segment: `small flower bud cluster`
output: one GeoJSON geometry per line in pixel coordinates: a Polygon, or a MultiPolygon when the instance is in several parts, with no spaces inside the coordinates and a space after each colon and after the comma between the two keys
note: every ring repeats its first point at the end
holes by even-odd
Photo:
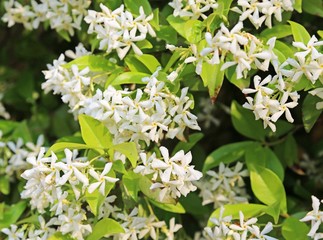
{"type": "Polygon", "coordinates": [[[237,3],[241,8],[236,7],[231,10],[241,14],[239,20],[240,21],[244,21],[248,18],[255,27],[257,29],[262,26],[263,22],[268,28],[272,28],[272,16],[274,16],[277,21],[282,22],[282,13],[285,11],[291,11],[295,10],[293,9],[294,1],[292,0],[265,0],[267,1],[259,0],[238,0],[237,3]]]}
{"type": "Polygon", "coordinates": [[[155,153],[148,157],[146,153],[141,153],[140,157],[142,161],[142,165],[138,165],[134,170],[134,172],[139,173],[143,175],[152,175],[151,179],[153,183],[150,188],[151,190],[156,189],[160,189],[159,196],[159,200],[162,201],[169,196],[174,199],[178,198],[182,195],[186,196],[189,192],[194,191],[198,188],[192,184],[192,181],[197,181],[202,177],[202,173],[194,169],[194,166],[190,165],[192,158],[191,151],[185,154],[183,150],[179,151],[173,157],[169,157],[168,149],[163,146],[159,148],[162,155],[162,159],[157,158],[155,153]]]}
{"type": "Polygon", "coordinates": [[[206,20],[207,16],[205,13],[218,8],[218,4],[216,0],[174,0],[168,4],[174,9],[173,14],[175,17],[180,16],[178,17],[184,18],[186,17],[190,19],[198,19],[201,17],[206,20]]]}
{"type": "Polygon", "coordinates": [[[244,187],[245,184],[242,178],[248,176],[248,171],[243,169],[243,164],[239,162],[233,167],[225,166],[222,162],[219,166],[218,172],[213,171],[211,170],[206,172],[206,176],[202,177],[201,181],[194,183],[200,190],[199,196],[203,198],[202,205],[213,203],[214,208],[220,207],[226,204],[244,203],[248,203],[248,196],[244,187]]]}
{"type": "Polygon", "coordinates": [[[225,208],[221,207],[220,213],[218,218],[212,217],[211,216],[210,221],[213,226],[204,228],[203,234],[204,238],[198,238],[201,240],[206,240],[229,239],[237,239],[256,240],[269,239],[273,240],[277,240],[277,239],[267,235],[273,228],[272,223],[268,222],[260,232],[260,228],[256,225],[258,218],[244,219],[244,215],[242,211],[239,212],[239,221],[234,221],[231,216],[227,216],[223,217],[224,209],[225,208]]]}
{"type": "Polygon", "coordinates": [[[323,220],[323,211],[320,210],[320,202],[323,203],[323,200],[320,201],[317,197],[313,196],[312,197],[312,206],[313,210],[307,213],[307,214],[304,218],[300,219],[300,221],[305,222],[311,221],[311,228],[308,234],[307,235],[313,239],[322,239],[323,237],[323,232],[319,232],[320,225],[322,224],[323,220]]]}
{"type": "Polygon", "coordinates": [[[82,21],[85,14],[86,14],[86,10],[89,6],[91,1],[87,0],[78,0],[80,1],[72,0],[42,0],[38,2],[34,0],[31,0],[31,5],[22,5],[16,0],[9,0],[4,3],[5,8],[6,12],[2,18],[2,21],[7,22],[9,28],[17,23],[23,24],[25,28],[30,30],[38,28],[41,22],[48,22],[51,28],[56,30],[57,32],[64,31],[68,32],[69,36],[74,36],[74,29],[80,30],[82,21]]]}
{"type": "Polygon", "coordinates": [[[87,16],[83,19],[90,25],[88,29],[89,34],[95,33],[97,35],[97,39],[101,39],[99,48],[109,53],[116,50],[120,59],[124,58],[131,47],[137,55],[141,55],[142,53],[138,46],[135,43],[146,39],[148,32],[153,38],[157,35],[149,23],[153,18],[153,14],[146,16],[142,7],[139,8],[139,16],[135,18],[129,11],[125,10],[123,5],[113,11],[101,3],[100,5],[102,12],[97,12],[93,10],[89,10],[87,16]]]}

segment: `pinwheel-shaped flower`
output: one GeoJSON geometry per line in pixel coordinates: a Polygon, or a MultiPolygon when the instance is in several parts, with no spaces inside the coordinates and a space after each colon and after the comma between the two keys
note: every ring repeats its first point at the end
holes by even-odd
{"type": "Polygon", "coordinates": [[[112,165],[112,163],[110,162],[105,165],[104,169],[100,175],[93,169],[91,169],[89,170],[89,174],[95,179],[98,181],[89,185],[88,192],[90,193],[94,192],[97,188],[99,188],[99,192],[103,195],[105,195],[105,191],[106,181],[108,182],[112,182],[113,183],[119,180],[118,178],[112,178],[114,177],[105,176],[110,172],[112,165]]]}

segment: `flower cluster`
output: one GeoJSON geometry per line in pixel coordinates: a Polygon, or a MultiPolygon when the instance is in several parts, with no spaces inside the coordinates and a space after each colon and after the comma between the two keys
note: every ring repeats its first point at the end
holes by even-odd
{"type": "Polygon", "coordinates": [[[166,196],[169,196],[174,199],[178,198],[182,195],[186,196],[190,192],[196,190],[196,186],[192,185],[192,181],[197,181],[202,177],[202,173],[194,169],[194,166],[190,165],[192,159],[192,155],[189,151],[186,155],[183,150],[179,151],[173,157],[169,157],[168,149],[162,146],[160,150],[162,157],[162,159],[157,158],[155,153],[148,157],[146,153],[141,153],[140,157],[142,161],[142,165],[138,165],[134,170],[134,172],[139,173],[143,175],[147,175],[152,176],[151,179],[153,183],[150,188],[152,190],[156,189],[160,189],[159,196],[159,200],[163,201],[166,196]]]}
{"type": "Polygon", "coordinates": [[[148,33],[154,38],[156,34],[149,22],[153,19],[153,14],[146,16],[142,7],[139,8],[139,16],[135,18],[129,11],[125,10],[123,5],[113,11],[101,3],[100,5],[102,12],[97,12],[93,10],[89,10],[87,16],[83,19],[90,25],[88,29],[88,34],[94,33],[97,35],[97,39],[101,39],[99,48],[109,53],[116,50],[120,59],[124,58],[131,47],[137,55],[141,55],[143,53],[135,43],[146,39],[148,33]]]}
{"type": "MultiPolygon", "coordinates": [[[[323,237],[323,232],[318,232],[319,228],[323,221],[323,211],[320,211],[319,206],[320,208],[320,200],[317,197],[313,196],[312,197],[312,206],[313,210],[308,213],[307,214],[305,217],[300,220],[304,222],[311,221],[311,227],[310,231],[307,235],[313,239],[322,239],[323,237]]],[[[323,202],[323,200],[321,200],[322,204],[323,202]]]]}
{"type": "Polygon", "coordinates": [[[199,106],[201,109],[201,111],[197,114],[198,120],[198,122],[202,123],[204,128],[205,129],[209,129],[212,125],[217,126],[219,126],[221,121],[214,116],[215,115],[214,111],[216,110],[216,106],[213,104],[211,104],[211,100],[208,98],[202,98],[200,99],[199,100],[199,106]]]}
{"type": "Polygon", "coordinates": [[[218,4],[216,0],[174,0],[168,4],[174,9],[173,14],[176,18],[178,16],[182,18],[183,18],[187,17],[191,19],[198,19],[201,17],[204,19],[208,18],[207,17],[206,13],[210,11],[218,8],[218,4]]]}
{"type": "MultiPolygon", "coordinates": [[[[114,184],[118,179],[113,176],[113,171],[110,171],[113,163],[104,163],[104,169],[98,173],[86,158],[82,157],[77,158],[77,151],[73,152],[65,148],[65,158],[60,159],[52,152],[50,157],[44,156],[46,150],[42,147],[37,157],[33,156],[27,159],[28,163],[33,167],[25,171],[21,176],[27,181],[23,191],[21,193],[21,198],[26,199],[30,199],[30,204],[32,208],[36,209],[40,214],[44,214],[48,209],[53,215],[50,222],[56,229],[64,234],[70,233],[73,238],[82,239],[85,235],[92,231],[91,225],[84,223],[87,219],[86,212],[82,207],[83,197],[87,190],[91,194],[97,189],[104,196],[106,196],[106,184],[114,184]]],[[[102,216],[107,214],[105,210],[100,210],[102,216]]],[[[110,205],[106,204],[103,206],[107,207],[110,205]]]]}
{"type": "MultiPolygon", "coordinates": [[[[253,111],[256,119],[262,119],[265,127],[269,126],[274,132],[276,129],[275,123],[284,113],[288,122],[293,122],[294,120],[289,109],[296,107],[298,104],[299,94],[295,89],[295,85],[303,81],[307,85],[315,85],[318,79],[318,84],[322,85],[322,70],[321,63],[323,60],[323,55],[319,52],[318,47],[323,45],[323,41],[318,41],[314,35],[306,45],[300,42],[293,42],[294,46],[303,50],[294,54],[295,58],[289,58],[281,64],[276,60],[272,63],[277,74],[273,76],[269,75],[262,80],[259,76],[254,76],[254,88],[248,88],[243,90],[243,94],[255,94],[253,98],[249,96],[246,98],[248,102],[244,104],[244,107],[253,111]]],[[[317,88],[309,92],[315,95],[321,96],[320,89],[322,88],[317,88]]],[[[317,103],[317,108],[319,109],[322,103],[317,103]]]]}
{"type": "Polygon", "coordinates": [[[22,138],[18,138],[17,141],[8,141],[1,139],[3,134],[0,129],[0,175],[5,175],[10,178],[17,177],[21,174],[21,172],[29,168],[30,166],[26,160],[28,157],[37,156],[40,150],[44,143],[44,139],[43,134],[39,136],[36,143],[30,142],[24,143],[24,140],[22,138]]]}
{"type": "Polygon", "coordinates": [[[272,223],[268,222],[264,228],[260,232],[260,228],[256,225],[258,218],[244,219],[244,215],[242,211],[239,211],[239,221],[233,221],[232,216],[227,216],[223,217],[224,209],[225,208],[221,207],[219,217],[217,218],[211,216],[210,221],[214,227],[208,227],[204,228],[203,234],[204,238],[198,238],[201,240],[205,240],[228,239],[238,239],[259,240],[266,239],[275,240],[276,238],[271,237],[267,235],[273,228],[272,223]]]}
{"type": "Polygon", "coordinates": [[[271,61],[277,58],[273,51],[275,43],[275,38],[268,39],[267,46],[265,45],[256,37],[249,33],[242,31],[243,23],[239,22],[230,30],[222,23],[219,31],[213,36],[208,31],[205,35],[205,39],[207,43],[207,47],[202,50],[200,54],[203,56],[207,57],[207,62],[213,65],[216,64],[220,64],[222,59],[224,63],[221,68],[222,71],[232,66],[236,67],[237,79],[245,78],[247,74],[253,67],[263,71],[267,71],[271,61]]]}
{"type": "Polygon", "coordinates": [[[199,196],[202,197],[203,200],[202,205],[213,203],[214,208],[220,207],[226,204],[247,203],[248,201],[248,196],[244,187],[245,184],[242,178],[248,176],[248,171],[242,169],[244,164],[238,162],[234,167],[225,166],[222,162],[219,166],[218,172],[216,172],[211,170],[206,172],[206,176],[202,177],[201,181],[195,183],[200,190],[199,196]]]}
{"type": "Polygon", "coordinates": [[[170,240],[175,238],[173,238],[174,233],[178,231],[182,226],[179,224],[175,224],[175,219],[173,218],[170,220],[169,229],[164,221],[159,221],[153,214],[148,217],[142,216],[138,216],[138,208],[134,208],[130,214],[125,214],[121,213],[117,214],[117,218],[122,222],[122,226],[126,232],[114,236],[114,240],[138,239],[142,239],[149,234],[150,238],[155,240],[158,239],[162,230],[163,234],[170,240]]]}
{"type": "Polygon", "coordinates": [[[237,3],[241,8],[236,7],[231,10],[241,14],[239,20],[242,21],[249,19],[250,21],[257,29],[262,26],[263,22],[268,28],[272,28],[272,16],[274,16],[277,21],[282,22],[282,13],[285,11],[292,11],[294,10],[293,6],[294,2],[293,0],[268,0],[264,1],[256,0],[238,0],[237,3]]]}
{"type": "Polygon", "coordinates": [[[71,0],[66,1],[64,0],[42,0],[39,2],[32,0],[30,5],[22,5],[16,0],[9,0],[4,3],[6,14],[3,15],[2,20],[3,21],[8,23],[8,28],[16,24],[14,23],[19,23],[23,24],[25,28],[30,30],[38,28],[41,22],[48,22],[51,28],[56,30],[58,32],[64,31],[69,33],[73,37],[75,29],[80,30],[82,21],[85,14],[86,14],[86,10],[89,6],[91,1],[87,0],[83,0],[79,1],[71,0]]]}
{"type": "Polygon", "coordinates": [[[98,89],[93,97],[85,99],[79,112],[93,117],[103,122],[114,136],[115,143],[130,141],[136,142],[143,141],[148,145],[152,142],[159,142],[163,137],[184,139],[183,131],[187,127],[200,131],[197,121],[197,117],[188,111],[194,102],[187,97],[188,88],[183,88],[179,97],[170,92],[164,82],[157,80],[158,71],[150,77],[142,79],[148,83],[142,91],[139,87],[136,91],[122,90],[116,90],[112,85],[103,91],[98,89]],[[135,95],[134,99],[131,95],[135,95]]]}
{"type": "MultiPolygon", "coordinates": [[[[86,98],[86,94],[90,88],[91,83],[91,79],[88,75],[89,71],[90,73],[88,66],[80,70],[77,65],[72,65],[71,68],[66,68],[63,66],[67,63],[65,60],[65,55],[61,54],[57,60],[54,60],[52,65],[50,64],[47,65],[48,70],[43,71],[44,77],[45,75],[46,82],[42,83],[42,87],[46,93],[53,91],[54,94],[58,94],[62,95],[62,101],[68,104],[73,114],[79,106],[79,102],[86,98]]],[[[76,51],[74,52],[70,50],[66,51],[66,55],[74,58],[90,54],[84,47],[80,44],[76,47],[76,51]]]]}

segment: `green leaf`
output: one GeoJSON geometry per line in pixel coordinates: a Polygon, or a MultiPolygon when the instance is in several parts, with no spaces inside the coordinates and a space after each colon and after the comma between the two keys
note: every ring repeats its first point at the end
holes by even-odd
{"type": "Polygon", "coordinates": [[[20,124],[18,123],[13,121],[7,120],[0,120],[0,130],[1,130],[3,135],[9,134],[11,132],[20,124]]]}
{"type": "Polygon", "coordinates": [[[181,27],[185,29],[184,30],[185,38],[191,43],[198,43],[202,38],[202,34],[204,27],[203,22],[202,22],[198,20],[188,20],[187,22],[186,20],[184,26],[181,27]]]}
{"type": "Polygon", "coordinates": [[[190,135],[188,141],[186,142],[180,142],[177,144],[172,152],[174,154],[179,151],[182,150],[184,150],[184,152],[187,152],[193,148],[203,137],[204,136],[203,133],[194,133],[190,135]]]}
{"type": "Polygon", "coordinates": [[[318,30],[317,33],[320,37],[322,40],[323,36],[323,30],[318,30]]]}
{"type": "Polygon", "coordinates": [[[290,46],[283,42],[282,41],[276,40],[275,46],[273,50],[274,52],[278,57],[279,62],[284,62],[288,57],[292,57],[291,58],[294,56],[294,52],[293,50],[290,46]]]}
{"type": "MultiPolygon", "coordinates": [[[[239,213],[241,210],[244,215],[245,219],[249,218],[256,217],[264,213],[264,212],[267,207],[266,205],[249,203],[251,204],[244,203],[246,204],[241,204],[225,205],[224,208],[223,216],[222,217],[228,216],[232,216],[233,219],[238,219],[240,218],[239,213]]],[[[217,208],[210,216],[208,223],[208,226],[213,226],[214,224],[209,220],[212,218],[216,218],[218,219],[220,214],[221,208],[217,208]]]]}
{"type": "Polygon", "coordinates": [[[276,25],[271,28],[267,28],[260,33],[260,35],[261,37],[266,39],[267,40],[273,37],[276,37],[277,39],[286,37],[291,35],[292,34],[291,27],[290,25],[276,25]]]}
{"type": "Polygon", "coordinates": [[[267,168],[257,165],[259,164],[249,163],[248,168],[250,172],[250,178],[252,190],[256,197],[262,202],[268,205],[272,205],[279,201],[280,210],[284,213],[288,212],[287,211],[286,195],[284,187],[282,182],[279,178],[274,172],[267,168]]]}
{"type": "MultiPolygon", "coordinates": [[[[300,13],[302,13],[302,3],[303,1],[301,0],[295,0],[295,2],[293,6],[296,11],[300,13]]],[[[309,0],[305,0],[304,2],[306,2],[309,0]]]]}
{"type": "Polygon", "coordinates": [[[262,125],[261,121],[259,121],[255,120],[255,117],[251,110],[246,109],[241,106],[235,101],[233,101],[231,105],[231,118],[234,128],[241,134],[247,137],[257,140],[264,140],[266,135],[266,132],[262,125]]]}
{"type": "Polygon", "coordinates": [[[0,229],[9,227],[12,224],[16,223],[26,208],[27,204],[25,201],[21,201],[17,203],[9,206],[7,204],[4,208],[4,210],[2,219],[0,219],[0,229]]]}
{"type": "Polygon", "coordinates": [[[167,18],[168,23],[183,37],[186,38],[186,34],[184,26],[185,26],[186,21],[180,18],[181,17],[176,17],[172,15],[169,15],[167,18]]]}
{"type": "Polygon", "coordinates": [[[90,149],[95,148],[90,146],[89,146],[85,144],[78,143],[66,142],[60,142],[56,143],[49,148],[45,156],[49,156],[51,153],[52,152],[57,152],[64,151],[65,148],[72,149],[90,149]]]}
{"type": "Polygon", "coordinates": [[[10,192],[10,184],[9,177],[7,176],[2,175],[1,177],[0,175],[0,193],[5,194],[3,195],[8,195],[10,192]]]}
{"type": "Polygon", "coordinates": [[[123,143],[111,146],[111,150],[112,149],[125,155],[129,160],[132,166],[132,167],[136,167],[138,158],[138,153],[136,145],[134,142],[127,142],[123,143]]]}
{"type": "Polygon", "coordinates": [[[105,198],[105,196],[104,196],[100,193],[98,189],[96,189],[96,190],[91,193],[90,194],[87,190],[85,193],[85,199],[89,206],[92,213],[96,216],[97,216],[100,205],[104,202],[105,198]]]}
{"type": "Polygon", "coordinates": [[[249,141],[241,141],[243,142],[239,142],[225,145],[217,149],[210,154],[206,159],[203,167],[203,171],[204,173],[209,170],[213,168],[218,166],[221,162],[227,164],[238,160],[244,156],[246,150],[255,144],[255,142],[249,141]]]}
{"type": "Polygon", "coordinates": [[[177,33],[175,29],[170,26],[166,25],[161,25],[160,28],[160,30],[156,32],[157,37],[161,39],[166,41],[169,44],[177,44],[178,39],[177,38],[177,33]]]}
{"type": "Polygon", "coordinates": [[[294,39],[294,41],[298,42],[302,42],[306,45],[309,41],[311,37],[305,28],[305,27],[298,23],[291,21],[287,21],[290,23],[292,32],[294,39]]]}
{"type": "Polygon", "coordinates": [[[237,68],[233,67],[229,67],[229,68],[225,70],[225,75],[226,77],[230,82],[241,90],[245,88],[249,87],[250,83],[250,77],[247,78],[237,79],[236,71],[234,70],[237,68]]]}
{"type": "Polygon", "coordinates": [[[219,93],[220,90],[224,79],[224,71],[221,71],[222,63],[213,65],[206,62],[203,62],[202,66],[202,70],[201,77],[204,83],[208,88],[209,90],[209,94],[211,98],[216,98],[219,93]]]}
{"type": "Polygon", "coordinates": [[[139,181],[142,175],[134,173],[133,171],[128,171],[130,172],[125,173],[122,178],[122,182],[128,195],[129,195],[136,201],[138,201],[138,193],[140,189],[139,185],[139,181]]]}
{"type": "Polygon", "coordinates": [[[273,204],[269,205],[265,210],[265,212],[274,218],[275,225],[276,224],[277,224],[279,219],[280,213],[280,202],[278,201],[273,204]]]}
{"type": "Polygon", "coordinates": [[[16,139],[21,138],[24,140],[24,143],[28,142],[32,142],[33,140],[26,121],[22,121],[22,122],[18,124],[18,125],[13,132],[11,136],[12,139],[16,139]]]}
{"type": "Polygon", "coordinates": [[[85,69],[83,68],[89,67],[90,71],[95,72],[110,72],[116,69],[116,68],[120,68],[119,66],[105,58],[104,56],[96,55],[85,55],[87,56],[82,56],[64,65],[62,65],[66,68],[71,68],[73,64],[74,65],[77,65],[80,70],[85,69]]]}
{"type": "Polygon", "coordinates": [[[85,143],[89,146],[94,148],[107,149],[111,147],[112,143],[112,137],[108,130],[104,125],[103,123],[89,116],[85,115],[79,115],[79,122],[80,124],[82,137],[85,143]]]}
{"type": "Polygon", "coordinates": [[[141,72],[126,72],[119,75],[113,80],[108,84],[112,85],[116,85],[129,84],[143,84],[145,83],[141,80],[145,77],[147,77],[151,76],[150,74],[141,72]]]}
{"type": "Polygon", "coordinates": [[[49,240],[72,240],[75,238],[73,238],[68,234],[63,235],[61,232],[56,232],[55,234],[50,236],[48,239],[49,240]]]}
{"type": "Polygon", "coordinates": [[[323,4],[322,0],[304,0],[302,3],[302,5],[304,12],[309,13],[309,14],[317,16],[322,18],[323,16],[323,4]]]}
{"type": "Polygon", "coordinates": [[[171,204],[159,202],[148,198],[149,201],[154,205],[159,208],[169,212],[178,213],[182,214],[185,213],[185,209],[183,207],[180,202],[179,202],[175,204],[171,204]]]}
{"type": "Polygon", "coordinates": [[[204,20],[204,23],[206,27],[207,31],[212,33],[217,29],[220,27],[221,23],[225,22],[221,14],[220,16],[219,13],[216,12],[211,14],[204,20]]]}
{"type": "Polygon", "coordinates": [[[139,15],[139,7],[142,6],[144,10],[144,13],[147,15],[153,12],[152,11],[152,10],[148,0],[135,0],[137,1],[129,0],[124,0],[124,3],[127,9],[134,14],[139,15]]]}
{"type": "Polygon", "coordinates": [[[321,101],[321,98],[314,96],[310,94],[307,94],[302,105],[302,116],[304,127],[307,133],[310,132],[310,131],[314,125],[321,114],[322,113],[322,109],[317,111],[316,104],[321,101]]]}
{"type": "Polygon", "coordinates": [[[287,166],[291,167],[293,165],[298,161],[298,150],[296,141],[293,135],[289,134],[286,138],[287,139],[283,142],[273,147],[276,154],[282,163],[284,167],[287,166]]]}
{"type": "Polygon", "coordinates": [[[222,16],[227,17],[231,7],[231,5],[233,1],[234,0],[219,0],[217,1],[218,5],[218,9],[217,7],[216,12],[220,15],[224,15],[222,16]]]}
{"type": "Polygon", "coordinates": [[[202,204],[202,200],[198,195],[196,192],[191,192],[185,197],[183,197],[179,199],[179,201],[182,205],[186,211],[186,212],[198,217],[202,217],[208,214],[209,214],[209,209],[207,206],[203,206],[202,204]]]}
{"type": "Polygon", "coordinates": [[[119,233],[124,233],[124,229],[123,228],[119,223],[112,219],[109,218],[105,218],[96,223],[92,230],[92,233],[85,239],[88,240],[96,240],[100,239],[106,235],[111,235],[119,233]]]}
{"type": "Polygon", "coordinates": [[[279,177],[282,182],[284,178],[284,169],[280,161],[275,154],[270,148],[264,147],[259,143],[257,144],[255,143],[252,148],[248,148],[246,152],[246,163],[249,164],[261,166],[267,168],[271,170],[279,177]]]}
{"type": "Polygon", "coordinates": [[[307,234],[310,230],[306,223],[298,221],[300,220],[294,217],[288,217],[284,222],[282,226],[282,234],[286,240],[307,240],[309,239],[307,235],[307,234]]]}
{"type": "Polygon", "coordinates": [[[127,173],[127,172],[125,168],[124,164],[121,160],[117,160],[113,162],[113,169],[116,171],[124,174],[127,173]]]}
{"type": "Polygon", "coordinates": [[[136,55],[128,55],[125,59],[125,61],[131,72],[141,72],[151,74],[149,73],[154,73],[159,66],[161,65],[155,57],[151,55],[148,54],[144,54],[140,56],[136,55]]]}

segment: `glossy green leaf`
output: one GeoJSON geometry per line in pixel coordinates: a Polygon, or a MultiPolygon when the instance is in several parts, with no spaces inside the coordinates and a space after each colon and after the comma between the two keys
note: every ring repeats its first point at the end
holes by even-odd
{"type": "Polygon", "coordinates": [[[273,37],[276,37],[277,39],[286,37],[292,35],[291,26],[289,25],[276,25],[271,28],[267,28],[263,30],[260,34],[261,37],[266,39],[267,40],[273,37]]]}
{"type": "Polygon", "coordinates": [[[207,206],[203,206],[201,196],[200,198],[196,192],[191,192],[185,197],[183,197],[179,199],[179,201],[182,205],[187,213],[191,214],[198,217],[202,217],[202,219],[205,215],[209,214],[209,209],[207,206]]]}
{"type": "Polygon", "coordinates": [[[137,55],[128,55],[125,59],[125,61],[127,65],[132,72],[133,72],[154,73],[159,66],[161,65],[157,59],[152,55],[146,54],[144,54],[139,56],[137,55]]]}
{"type": "Polygon", "coordinates": [[[97,240],[102,238],[106,235],[111,235],[119,233],[124,233],[124,230],[122,226],[116,221],[112,219],[108,218],[104,218],[95,224],[90,235],[88,236],[87,236],[86,240],[97,240]]]}
{"type": "Polygon", "coordinates": [[[191,43],[198,43],[202,38],[202,34],[204,26],[202,22],[198,20],[188,20],[187,22],[186,20],[184,26],[181,27],[185,29],[184,30],[185,38],[191,43]]]}
{"type": "Polygon", "coordinates": [[[310,131],[314,125],[321,114],[322,112],[322,108],[321,110],[317,110],[316,105],[318,102],[323,101],[319,97],[311,95],[312,94],[307,94],[303,102],[302,109],[302,116],[304,127],[306,131],[306,132],[310,132],[310,131]]]}
{"type": "Polygon", "coordinates": [[[16,139],[21,138],[23,139],[24,143],[29,142],[33,142],[33,140],[29,129],[26,121],[21,121],[14,130],[11,136],[12,139],[16,139]]]}
{"type": "Polygon", "coordinates": [[[3,216],[0,221],[0,229],[9,227],[11,224],[15,224],[25,210],[27,205],[27,202],[23,201],[21,201],[17,203],[9,206],[7,205],[4,206],[3,216]]]}
{"type": "Polygon", "coordinates": [[[145,77],[149,77],[151,74],[140,72],[124,72],[116,77],[115,79],[110,82],[110,85],[114,85],[131,84],[143,84],[145,83],[141,80],[145,77]]]}
{"type": "Polygon", "coordinates": [[[167,17],[167,20],[170,25],[183,37],[186,38],[185,28],[183,27],[185,24],[187,22],[179,17],[176,17],[172,15],[171,15],[167,17]]]}
{"type": "MultiPolygon", "coordinates": [[[[228,216],[232,216],[233,219],[239,219],[239,214],[240,210],[244,215],[245,220],[246,219],[259,216],[260,215],[264,213],[267,207],[266,205],[249,203],[251,204],[245,204],[241,203],[243,204],[239,204],[225,205],[224,208],[223,217],[228,216]]],[[[216,218],[218,219],[220,214],[221,208],[217,208],[210,216],[210,220],[212,218],[216,218]]],[[[208,226],[213,226],[214,224],[209,220],[208,222],[208,226]]]]}
{"type": "Polygon", "coordinates": [[[92,213],[96,216],[97,216],[100,205],[104,202],[105,198],[99,191],[97,188],[94,192],[90,193],[87,190],[85,194],[85,199],[89,206],[92,213]]]}
{"type": "Polygon", "coordinates": [[[132,167],[136,167],[138,158],[138,151],[135,143],[133,142],[127,142],[123,143],[111,146],[111,150],[112,149],[125,155],[129,160],[132,166],[132,167]]]}
{"type": "Polygon", "coordinates": [[[95,148],[88,145],[79,143],[65,142],[60,142],[56,143],[49,148],[46,154],[46,156],[48,156],[52,153],[50,152],[55,152],[65,151],[63,150],[67,148],[70,149],[88,149],[95,148]]]}
{"type": "Polygon", "coordinates": [[[261,166],[267,168],[271,170],[279,177],[282,182],[284,178],[284,169],[280,161],[272,150],[269,148],[261,146],[261,144],[254,144],[252,148],[248,148],[246,151],[246,161],[247,165],[251,164],[261,166]]]}
{"type": "Polygon", "coordinates": [[[298,42],[302,42],[306,45],[310,39],[311,38],[309,34],[305,28],[305,27],[298,23],[291,21],[287,21],[290,23],[292,32],[294,39],[294,41],[298,42]]]}
{"type": "Polygon", "coordinates": [[[282,226],[282,234],[286,240],[307,240],[309,239],[307,235],[310,230],[308,225],[306,223],[299,221],[299,219],[292,217],[288,217],[284,222],[282,226]]]}
{"type": "Polygon", "coordinates": [[[231,118],[234,128],[241,134],[247,137],[257,140],[264,140],[266,135],[266,132],[263,126],[261,121],[259,121],[255,120],[255,117],[253,113],[249,110],[244,108],[235,101],[233,101],[231,105],[231,118]]]}
{"type": "Polygon", "coordinates": [[[124,0],[124,3],[127,9],[134,14],[139,15],[139,7],[142,6],[146,15],[150,14],[152,11],[151,7],[148,0],[135,0],[137,1],[129,0],[124,0]]]}
{"type": "Polygon", "coordinates": [[[320,0],[303,0],[302,3],[302,5],[304,12],[323,18],[323,2],[320,0]]]}
{"type": "Polygon", "coordinates": [[[141,175],[139,174],[137,174],[131,171],[128,171],[128,172],[124,174],[122,178],[122,182],[125,188],[126,193],[132,197],[135,201],[138,201],[138,193],[140,189],[139,182],[141,175]]]}
{"type": "Polygon", "coordinates": [[[202,70],[201,77],[204,83],[208,88],[210,97],[212,98],[216,98],[219,93],[220,89],[221,89],[224,78],[224,71],[221,71],[222,63],[213,65],[206,62],[203,62],[202,66],[202,70]]]}
{"type": "Polygon", "coordinates": [[[94,148],[107,149],[112,146],[112,137],[108,130],[104,125],[103,123],[89,116],[85,115],[79,115],[79,122],[80,124],[82,137],[86,145],[90,146],[94,148]]]}
{"type": "Polygon", "coordinates": [[[13,131],[19,124],[19,123],[13,121],[7,120],[1,120],[0,118],[0,130],[1,130],[3,135],[5,135],[13,131]]]}
{"type": "Polygon", "coordinates": [[[225,164],[229,164],[230,163],[238,160],[242,158],[244,155],[247,149],[253,146],[254,146],[255,142],[249,141],[243,141],[241,142],[234,143],[230,144],[227,144],[217,149],[210,154],[206,159],[203,167],[203,171],[204,173],[209,170],[213,168],[218,166],[221,162],[225,164]]]}
{"type": "Polygon", "coordinates": [[[65,68],[71,68],[72,65],[77,65],[79,69],[83,69],[87,67],[89,67],[90,70],[94,72],[100,72],[105,71],[109,72],[114,70],[119,67],[114,63],[110,61],[103,56],[97,55],[85,55],[87,56],[82,56],[64,65],[65,68]]]}
{"type": "Polygon", "coordinates": [[[179,202],[175,204],[171,204],[159,202],[155,200],[151,199],[148,198],[149,201],[154,205],[159,208],[169,212],[178,213],[182,214],[186,212],[184,208],[183,207],[180,202],[179,202]]]}
{"type": "Polygon", "coordinates": [[[286,138],[287,139],[283,142],[273,147],[276,154],[284,166],[291,166],[298,161],[298,150],[297,143],[293,135],[289,134],[286,138]]]}
{"type": "Polygon", "coordinates": [[[252,163],[247,165],[250,172],[250,178],[252,190],[256,197],[262,202],[268,205],[272,205],[279,201],[280,210],[284,213],[288,212],[287,211],[286,195],[284,187],[282,182],[279,178],[274,172],[267,168],[252,163]]]}
{"type": "Polygon", "coordinates": [[[167,26],[162,25],[161,27],[160,25],[160,30],[156,32],[158,38],[159,38],[166,41],[169,44],[177,44],[178,39],[177,38],[177,33],[175,29],[170,26],[166,25],[167,26]]]}
{"type": "Polygon", "coordinates": [[[0,176],[0,194],[3,193],[1,194],[8,195],[10,192],[10,184],[9,177],[4,175],[0,176]]]}
{"type": "Polygon", "coordinates": [[[48,236],[48,240],[73,240],[73,238],[68,234],[63,235],[61,232],[56,232],[56,233],[52,235],[49,237],[48,236]]]}
{"type": "Polygon", "coordinates": [[[294,52],[290,45],[288,45],[282,41],[276,40],[275,46],[273,50],[276,55],[278,56],[278,60],[282,63],[283,62],[289,57],[293,58],[292,57],[294,56],[294,52]]]}
{"type": "Polygon", "coordinates": [[[235,69],[237,68],[233,67],[229,67],[229,68],[225,70],[225,75],[226,77],[229,81],[230,82],[241,90],[245,88],[249,87],[250,83],[250,77],[247,78],[237,79],[236,73],[235,69]]]}
{"type": "Polygon", "coordinates": [[[224,15],[222,16],[227,17],[231,7],[231,5],[233,1],[234,0],[219,0],[217,1],[218,5],[218,8],[216,10],[219,15],[224,15]]]}
{"type": "Polygon", "coordinates": [[[204,136],[203,133],[194,133],[190,135],[188,141],[186,142],[180,142],[177,144],[172,152],[174,154],[179,151],[182,150],[184,150],[184,152],[187,152],[193,148],[203,137],[204,136]]]}
{"type": "MultiPolygon", "coordinates": [[[[293,6],[296,11],[300,13],[302,13],[302,4],[303,0],[295,0],[295,2],[293,6]]],[[[304,2],[306,2],[309,0],[304,0],[304,2]]]]}

